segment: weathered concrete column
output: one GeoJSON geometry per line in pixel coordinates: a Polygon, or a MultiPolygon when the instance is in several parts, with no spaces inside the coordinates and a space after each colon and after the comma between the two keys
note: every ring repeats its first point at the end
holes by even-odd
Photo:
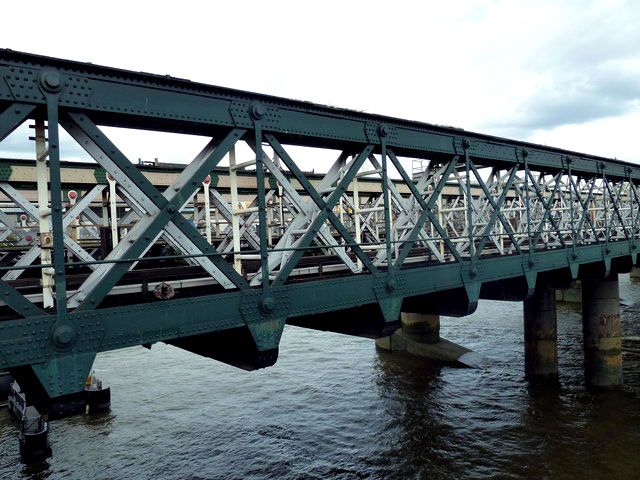
{"type": "Polygon", "coordinates": [[[419,342],[426,343],[437,343],[440,339],[440,316],[436,315],[415,313],[407,313],[403,312],[401,315],[401,319],[402,331],[407,337],[419,342]]]}
{"type": "Polygon", "coordinates": [[[571,303],[580,304],[582,300],[582,284],[580,280],[577,280],[573,286],[567,289],[561,289],[555,290],[555,295],[556,301],[567,303],[571,303]]]}
{"type": "Polygon", "coordinates": [[[466,348],[439,337],[440,325],[440,316],[429,314],[401,312],[401,327],[391,336],[376,339],[376,347],[394,352],[404,352],[444,363],[458,363],[475,367],[483,361],[480,356],[466,348]]]}
{"type": "Polygon", "coordinates": [[[525,353],[525,375],[532,377],[558,377],[556,298],[555,293],[541,278],[537,283],[533,297],[524,300],[524,331],[525,353]]]}
{"type": "Polygon", "coordinates": [[[431,355],[423,351],[422,345],[432,346],[440,341],[439,333],[440,327],[440,319],[439,315],[402,312],[400,318],[402,327],[395,331],[393,335],[376,339],[376,346],[380,348],[392,351],[399,351],[413,353],[417,355],[430,357],[431,355]]]}
{"type": "Polygon", "coordinates": [[[630,275],[631,278],[640,278],[640,268],[639,268],[636,267],[631,270],[630,275]]]}
{"type": "Polygon", "coordinates": [[[583,313],[583,330],[585,362],[585,379],[588,386],[603,389],[614,389],[620,387],[622,383],[621,325],[619,295],[619,289],[617,275],[612,275],[606,279],[595,281],[583,281],[582,309],[583,313]]]}

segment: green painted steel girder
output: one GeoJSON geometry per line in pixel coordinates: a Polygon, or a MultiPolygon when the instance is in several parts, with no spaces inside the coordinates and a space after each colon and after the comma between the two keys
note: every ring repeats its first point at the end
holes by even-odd
{"type": "MultiPolygon", "coordinates": [[[[530,171],[612,180],[640,181],[640,167],[625,162],[454,129],[201,84],[175,78],[139,73],[4,50],[0,50],[0,141],[26,118],[48,118],[53,148],[57,147],[58,120],[101,158],[106,157],[157,211],[139,225],[140,236],[121,243],[123,253],[111,270],[95,280],[94,289],[73,309],[66,310],[64,243],[53,245],[58,314],[41,310],[6,282],[0,281],[0,298],[16,312],[16,318],[0,321],[0,369],[31,368],[51,398],[76,391],[84,371],[88,369],[95,353],[124,347],[246,329],[259,352],[276,352],[285,320],[374,305],[387,324],[396,322],[404,299],[445,291],[464,290],[465,303],[477,303],[483,283],[523,277],[531,287],[538,273],[563,269],[576,279],[580,265],[601,265],[604,272],[620,258],[628,265],[636,265],[638,239],[628,233],[616,200],[612,204],[627,239],[610,241],[608,227],[604,243],[525,252],[514,242],[517,253],[480,257],[494,224],[500,223],[515,240],[511,227],[500,212],[517,171],[525,172],[524,182],[530,182],[537,197],[527,196],[527,216],[530,198],[538,199],[545,212],[533,235],[528,221],[528,238],[537,241],[548,220],[563,247],[567,246],[550,209],[559,192],[557,183],[550,198],[546,200],[530,171]],[[332,211],[365,160],[378,151],[385,166],[388,158],[398,169],[422,211],[403,244],[395,265],[385,270],[374,265],[359,246],[352,248],[369,272],[327,279],[291,283],[289,275],[320,229],[329,221],[346,242],[354,241],[332,211]],[[267,282],[262,288],[251,288],[178,212],[222,158],[241,138],[257,145],[260,259],[267,282]],[[129,268],[171,221],[237,288],[221,293],[113,307],[97,308],[129,268]],[[261,144],[265,140],[277,151],[319,210],[293,253],[269,285],[261,144]],[[184,169],[184,183],[174,186],[173,196],[164,197],[101,132],[97,124],[213,136],[211,152],[184,169]],[[470,171],[476,176],[487,198],[491,197],[474,164],[512,170],[507,189],[497,199],[488,201],[494,210],[483,235],[474,233],[471,201],[466,207],[470,228],[470,257],[461,256],[432,211],[437,197],[464,158],[467,195],[470,199],[470,171]],[[289,144],[338,149],[355,158],[344,176],[334,183],[334,191],[323,199],[281,146],[289,144]],[[444,173],[428,201],[417,190],[396,158],[402,154],[442,162],[444,173]],[[427,219],[438,232],[454,260],[433,265],[405,263],[427,219]],[[481,242],[475,255],[474,237],[481,242]]],[[[59,154],[50,154],[53,229],[55,238],[63,237],[59,154]]],[[[571,181],[583,211],[580,226],[586,221],[596,233],[588,213],[594,181],[585,205],[572,177],[571,181]]],[[[95,169],[96,180],[103,181],[107,170],[95,169]]],[[[389,184],[383,183],[385,203],[389,203],[389,184]]],[[[391,258],[391,238],[385,239],[387,257],[391,258]]],[[[632,227],[637,231],[640,215],[632,215],[632,227]]],[[[610,199],[616,198],[609,184],[605,183],[610,199]]],[[[639,209],[634,182],[631,190],[639,209]]],[[[385,213],[386,231],[390,223],[385,213]]]]}
{"type": "MultiPolygon", "coordinates": [[[[246,325],[242,311],[243,298],[247,293],[239,291],[186,299],[69,313],[69,318],[75,329],[75,339],[68,349],[60,349],[50,340],[56,320],[55,315],[34,315],[27,318],[0,322],[0,370],[23,365],[41,363],[60,356],[104,351],[194,335],[242,327],[246,325]]],[[[571,251],[558,249],[533,254],[534,264],[530,265],[528,254],[489,258],[475,262],[476,271],[471,271],[469,262],[445,264],[427,267],[407,268],[395,272],[393,292],[386,289],[386,273],[355,276],[274,287],[271,292],[278,300],[272,313],[259,315],[264,319],[285,317],[290,318],[375,303],[381,298],[400,298],[477,285],[488,282],[568,268],[577,274],[579,265],[601,262],[610,265],[613,258],[628,257],[635,265],[637,257],[637,242],[622,241],[609,244],[609,254],[602,245],[583,246],[575,249],[577,258],[573,260],[571,251]]]]}

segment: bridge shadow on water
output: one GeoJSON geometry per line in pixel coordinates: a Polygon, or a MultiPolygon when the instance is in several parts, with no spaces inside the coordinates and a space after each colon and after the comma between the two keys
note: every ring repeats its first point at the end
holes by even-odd
{"type": "Polygon", "coordinates": [[[453,436],[455,436],[455,428],[443,419],[452,405],[441,403],[442,390],[445,385],[443,370],[449,369],[437,363],[409,355],[378,350],[375,368],[377,372],[376,383],[381,398],[385,405],[383,433],[391,440],[387,442],[387,451],[381,453],[378,473],[390,478],[402,478],[428,471],[431,476],[441,473],[450,475],[464,473],[457,466],[453,458],[448,459],[441,453],[448,450],[453,436]]]}

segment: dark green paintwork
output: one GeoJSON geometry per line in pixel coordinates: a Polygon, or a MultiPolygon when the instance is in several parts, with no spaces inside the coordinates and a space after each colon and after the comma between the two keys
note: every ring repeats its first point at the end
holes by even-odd
{"type": "MultiPolygon", "coordinates": [[[[424,210],[419,226],[429,219],[441,235],[445,232],[431,211],[436,195],[426,202],[401,168],[396,156],[437,159],[451,166],[434,193],[440,192],[456,162],[464,160],[467,175],[477,175],[475,164],[496,165],[517,170],[524,171],[528,183],[530,170],[552,173],[570,172],[587,177],[600,176],[612,180],[640,181],[640,167],[610,159],[420,123],[194,83],[188,81],[0,50],[0,141],[25,119],[37,115],[48,119],[51,146],[57,145],[58,116],[63,127],[78,129],[117,164],[162,210],[123,262],[117,265],[78,308],[69,312],[62,307],[56,315],[43,312],[1,280],[0,290],[6,303],[21,316],[0,322],[0,370],[30,365],[51,398],[78,390],[96,352],[240,328],[248,328],[259,351],[277,349],[285,320],[377,303],[386,322],[396,322],[404,298],[461,288],[470,303],[477,301],[482,283],[524,277],[530,289],[538,272],[567,269],[575,279],[579,265],[599,263],[608,268],[614,259],[623,258],[636,265],[638,239],[485,258],[462,259],[448,239],[444,242],[457,261],[426,267],[403,265],[420,227],[416,227],[402,249],[396,267],[389,272],[378,271],[359,248],[354,248],[369,272],[347,277],[288,284],[284,282],[303,252],[296,250],[270,286],[254,290],[218,256],[211,257],[239,289],[224,293],[119,307],[97,308],[152,236],[173,219],[184,234],[192,237],[203,253],[215,253],[187,221],[174,208],[190,195],[234,143],[243,136],[259,145],[263,137],[277,150],[283,144],[339,149],[358,156],[353,167],[326,202],[315,192],[307,178],[284,151],[281,157],[321,211],[301,244],[307,247],[322,223],[329,220],[348,243],[354,241],[331,211],[360,165],[372,153],[382,153],[383,166],[392,160],[424,210]],[[97,124],[207,135],[221,140],[210,159],[190,176],[191,181],[169,202],[97,128],[97,124]],[[56,73],[61,85],[45,85],[47,71],[56,73]],[[272,308],[263,309],[267,297],[272,308]]],[[[55,151],[51,157],[54,235],[61,237],[59,157],[55,151]]],[[[64,306],[64,252],[60,241],[54,251],[58,303],[64,306]]],[[[259,167],[259,209],[264,224],[263,172],[259,167]]],[[[491,219],[492,226],[498,220],[508,229],[506,220],[497,212],[491,219]]],[[[95,169],[96,181],[105,181],[103,170],[95,169]]],[[[264,228],[260,229],[261,244],[266,245],[264,228]]],[[[581,223],[592,221],[584,214],[581,223]]],[[[503,194],[495,206],[505,202],[503,194]]]]}

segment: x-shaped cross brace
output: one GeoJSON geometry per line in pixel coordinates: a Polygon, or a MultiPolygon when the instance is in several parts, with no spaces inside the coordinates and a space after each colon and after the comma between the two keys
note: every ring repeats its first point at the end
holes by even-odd
{"type": "Polygon", "coordinates": [[[233,129],[219,143],[212,140],[186,168],[163,194],[132,164],[86,115],[78,113],[70,113],[61,116],[61,124],[78,143],[108,172],[113,176],[130,200],[145,212],[142,217],[105,259],[115,261],[99,265],[70,299],[69,306],[82,310],[96,307],[131,266],[144,255],[164,230],[191,253],[199,263],[208,266],[207,270],[224,288],[248,288],[246,282],[207,242],[192,224],[185,219],[179,212],[190,200],[205,178],[246,131],[242,129],[233,129]]]}

